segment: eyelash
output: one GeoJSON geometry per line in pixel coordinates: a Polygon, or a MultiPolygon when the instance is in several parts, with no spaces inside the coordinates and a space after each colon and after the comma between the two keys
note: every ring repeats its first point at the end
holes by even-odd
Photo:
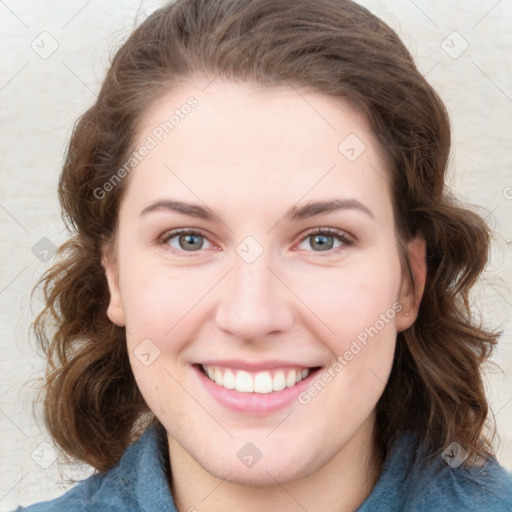
{"type": "MultiPolygon", "coordinates": [[[[298,243],[302,242],[308,238],[317,235],[328,235],[338,239],[342,244],[341,246],[324,251],[307,251],[317,253],[321,256],[328,256],[340,252],[345,247],[353,245],[355,241],[353,237],[349,236],[346,232],[332,228],[315,228],[302,236],[298,243]]],[[[208,239],[208,236],[202,230],[194,229],[181,228],[164,233],[159,239],[158,241],[160,245],[167,245],[167,249],[175,253],[188,253],[186,256],[194,257],[194,253],[198,253],[202,250],[194,251],[178,250],[169,246],[168,243],[171,239],[182,234],[198,235],[204,238],[208,239]]]]}

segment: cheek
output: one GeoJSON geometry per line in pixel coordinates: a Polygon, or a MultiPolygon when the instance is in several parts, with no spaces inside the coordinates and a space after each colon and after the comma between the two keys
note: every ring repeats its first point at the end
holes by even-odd
{"type": "Polygon", "coordinates": [[[342,268],[318,270],[307,277],[303,276],[294,291],[300,296],[324,326],[323,332],[330,333],[330,344],[334,352],[338,354],[346,349],[350,342],[358,337],[363,341],[368,330],[375,332],[374,326],[385,337],[396,335],[395,324],[397,314],[401,308],[398,299],[401,273],[398,259],[391,254],[387,259],[381,258],[368,259],[365,264],[342,268]]]}
{"type": "Polygon", "coordinates": [[[362,421],[373,409],[383,392],[392,367],[396,338],[396,318],[402,307],[398,301],[401,272],[398,257],[390,250],[387,257],[369,258],[364,264],[338,270],[316,282],[317,286],[302,289],[308,305],[320,318],[324,326],[319,327],[319,332],[323,333],[322,341],[329,349],[333,358],[331,366],[318,377],[314,384],[303,396],[303,404],[315,400],[319,415],[324,409],[331,410],[337,421],[346,421],[355,425],[362,421]],[[324,387],[329,387],[334,392],[322,393],[324,387]],[[321,392],[322,398],[316,398],[321,392]]]}
{"type": "Polygon", "coordinates": [[[172,269],[166,268],[161,265],[148,266],[141,262],[133,261],[131,265],[125,265],[124,279],[120,280],[126,320],[126,326],[130,344],[139,339],[148,338],[163,339],[169,336],[172,330],[185,324],[201,300],[212,286],[208,277],[193,269],[172,269]]]}

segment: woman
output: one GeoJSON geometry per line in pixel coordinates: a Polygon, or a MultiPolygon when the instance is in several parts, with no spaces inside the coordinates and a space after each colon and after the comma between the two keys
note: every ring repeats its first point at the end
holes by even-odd
{"type": "Polygon", "coordinates": [[[485,435],[488,407],[479,370],[496,343],[497,335],[472,324],[467,295],[487,261],[489,231],[481,218],[458,205],[445,189],[444,180],[450,145],[450,125],[443,103],[416,68],[408,51],[390,28],[363,8],[349,1],[179,0],[149,16],[117,53],[95,104],[81,117],[74,130],[60,182],[60,200],[74,235],[61,249],[61,260],[43,277],[47,306],[34,325],[49,362],[45,390],[45,419],[49,432],[65,453],[96,468],[97,473],[56,500],[24,510],[165,510],[174,511],[283,510],[362,511],[490,510],[509,512],[512,506],[512,480],[493,457],[491,439],[485,435]]]}

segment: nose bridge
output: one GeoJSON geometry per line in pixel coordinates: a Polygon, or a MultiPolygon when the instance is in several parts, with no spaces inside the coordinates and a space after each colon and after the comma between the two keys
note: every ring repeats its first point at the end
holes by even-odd
{"type": "Polygon", "coordinates": [[[292,319],[291,311],[287,302],[286,288],[269,268],[273,267],[270,251],[262,250],[254,260],[255,248],[250,246],[250,241],[248,245],[240,244],[234,257],[234,264],[232,270],[227,277],[226,291],[223,295],[217,311],[217,323],[219,327],[231,333],[241,339],[252,340],[262,337],[271,332],[284,330],[290,327],[292,319]],[[243,251],[249,247],[249,251],[243,251]]]}

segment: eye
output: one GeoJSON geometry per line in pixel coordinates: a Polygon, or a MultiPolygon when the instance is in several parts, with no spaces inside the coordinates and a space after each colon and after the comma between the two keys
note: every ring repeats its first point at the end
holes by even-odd
{"type": "Polygon", "coordinates": [[[187,252],[198,252],[200,249],[211,248],[212,246],[205,235],[202,232],[195,230],[180,229],[165,233],[160,239],[160,243],[170,246],[173,251],[178,252],[184,251],[187,252]],[[209,247],[204,247],[205,242],[211,245],[209,247]]]}
{"type": "MultiPolygon", "coordinates": [[[[204,233],[198,230],[193,230],[184,228],[171,231],[166,233],[160,237],[159,243],[168,247],[174,252],[198,252],[202,249],[211,249],[213,246],[204,233]],[[205,243],[209,244],[205,248],[205,243]]],[[[336,252],[345,246],[353,245],[354,239],[343,231],[331,228],[318,228],[305,235],[301,240],[300,244],[305,244],[310,238],[309,246],[315,252],[325,252],[327,253],[336,252]],[[335,240],[339,242],[335,246],[335,240]]],[[[299,245],[298,249],[305,249],[299,245]]]]}
{"type": "Polygon", "coordinates": [[[308,239],[310,239],[309,246],[313,248],[313,252],[328,252],[332,249],[338,249],[344,246],[348,246],[353,245],[354,241],[353,238],[343,231],[331,228],[320,228],[308,233],[302,240],[301,243],[307,243],[308,239]],[[338,245],[334,246],[334,241],[336,240],[340,241],[338,245]]]}

